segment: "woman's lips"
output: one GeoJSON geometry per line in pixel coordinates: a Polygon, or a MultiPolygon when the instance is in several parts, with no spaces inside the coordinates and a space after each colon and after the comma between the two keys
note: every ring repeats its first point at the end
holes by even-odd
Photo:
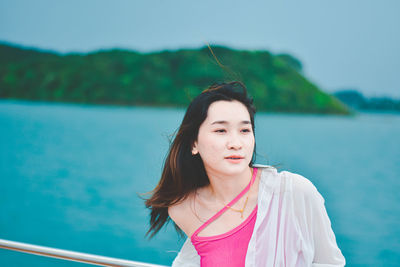
{"type": "Polygon", "coordinates": [[[225,158],[226,160],[231,163],[240,163],[244,158],[245,157],[234,155],[226,157],[225,158]]]}
{"type": "Polygon", "coordinates": [[[226,160],[231,163],[232,163],[236,164],[241,162],[243,159],[233,159],[227,158],[226,160]]]}

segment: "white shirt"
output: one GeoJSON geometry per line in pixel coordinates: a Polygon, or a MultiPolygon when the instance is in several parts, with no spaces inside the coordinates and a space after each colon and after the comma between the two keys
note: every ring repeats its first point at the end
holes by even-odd
{"type": "MultiPolygon", "coordinates": [[[[278,173],[276,169],[270,166],[260,165],[254,165],[262,170],[259,186],[257,216],[252,236],[249,243],[245,264],[246,267],[284,267],[301,266],[324,267],[345,266],[345,259],[337,245],[335,236],[332,230],[330,221],[324,205],[324,199],[313,184],[307,179],[299,175],[285,171],[278,173]]],[[[173,263],[171,267],[200,267],[200,257],[188,237],[173,263]]]]}

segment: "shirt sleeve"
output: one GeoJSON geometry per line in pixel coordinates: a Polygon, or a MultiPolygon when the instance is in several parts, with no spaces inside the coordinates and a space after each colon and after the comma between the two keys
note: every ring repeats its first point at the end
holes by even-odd
{"type": "Polygon", "coordinates": [[[200,258],[191,242],[190,238],[187,238],[176,258],[174,260],[172,264],[172,267],[200,267],[200,258]]]}
{"type": "Polygon", "coordinates": [[[314,253],[312,264],[313,267],[330,267],[345,266],[345,259],[337,245],[335,235],[332,229],[330,220],[325,207],[325,200],[312,183],[307,179],[299,175],[294,175],[296,176],[293,180],[293,187],[295,198],[294,197],[295,212],[297,215],[300,227],[303,228],[303,234],[309,243],[314,253]]]}

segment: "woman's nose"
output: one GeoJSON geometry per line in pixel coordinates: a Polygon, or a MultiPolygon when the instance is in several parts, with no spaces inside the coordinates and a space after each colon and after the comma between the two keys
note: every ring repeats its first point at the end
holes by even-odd
{"type": "Polygon", "coordinates": [[[227,145],[228,147],[228,149],[234,149],[236,150],[241,148],[242,146],[240,139],[237,135],[232,135],[229,140],[227,145]]]}

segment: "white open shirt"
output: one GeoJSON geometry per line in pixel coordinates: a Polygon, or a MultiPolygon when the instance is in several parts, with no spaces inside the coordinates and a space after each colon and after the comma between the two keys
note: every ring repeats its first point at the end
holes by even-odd
{"type": "MultiPolygon", "coordinates": [[[[322,267],[345,266],[345,259],[337,245],[335,236],[332,230],[330,221],[324,203],[324,199],[313,184],[307,179],[300,175],[285,171],[278,173],[276,169],[270,166],[260,165],[254,165],[262,170],[259,186],[257,216],[252,236],[249,243],[245,264],[246,267],[283,267],[302,266],[322,267]]],[[[173,262],[172,267],[200,267],[200,258],[191,242],[189,237],[173,262]]]]}

